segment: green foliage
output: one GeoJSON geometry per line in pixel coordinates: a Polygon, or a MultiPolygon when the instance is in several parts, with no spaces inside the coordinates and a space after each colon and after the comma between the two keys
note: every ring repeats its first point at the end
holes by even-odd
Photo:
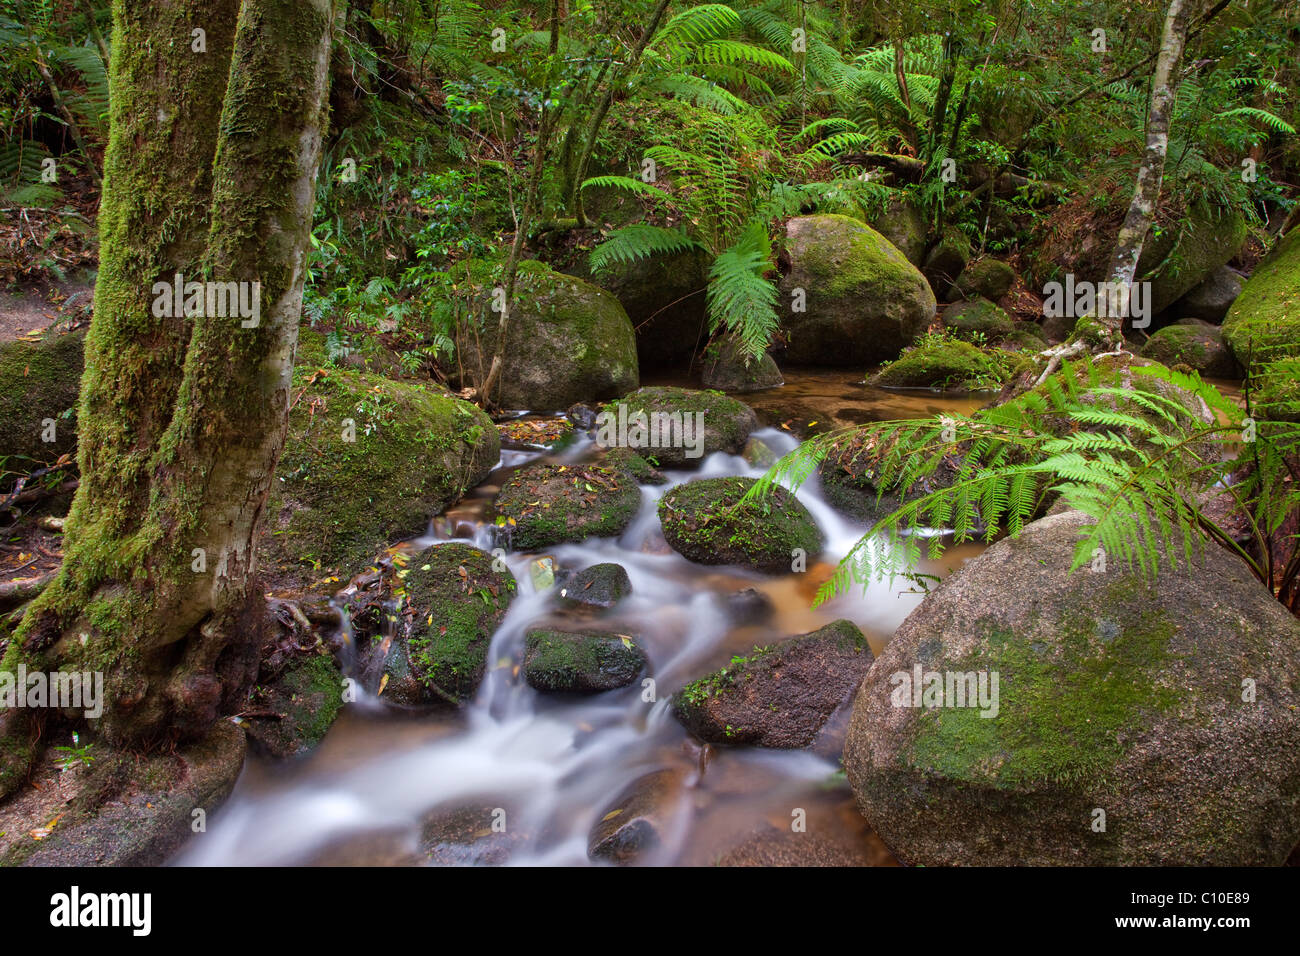
{"type": "Polygon", "coordinates": [[[819,602],[844,591],[853,583],[893,577],[914,567],[924,554],[936,559],[950,543],[1016,534],[1057,498],[1092,518],[1078,542],[1072,568],[1077,569],[1100,551],[1153,579],[1164,559],[1171,568],[1190,561],[1210,542],[1233,551],[1292,610],[1300,609],[1300,543],[1288,524],[1300,513],[1300,487],[1292,475],[1300,448],[1300,425],[1273,422],[1256,424],[1209,384],[1158,365],[1129,367],[1132,383],[1122,386],[1090,361],[1065,369],[1014,401],[964,416],[878,423],[816,437],[778,461],[749,493],[763,496],[775,483],[798,488],[828,456],[865,455],[874,487],[904,501],[856,544],[818,594],[819,602]],[[1223,496],[1229,514],[1249,526],[1250,546],[1239,545],[1227,522],[1210,509],[1210,489],[1223,496]],[[1202,401],[1209,416],[1189,412],[1202,401]]]}

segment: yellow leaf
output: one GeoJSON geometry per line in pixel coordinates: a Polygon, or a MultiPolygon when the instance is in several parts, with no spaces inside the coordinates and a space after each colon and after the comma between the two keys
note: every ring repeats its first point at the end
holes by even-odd
{"type": "Polygon", "coordinates": [[[389,675],[386,673],[382,676],[377,693],[377,696],[382,695],[385,689],[389,679],[389,675]]]}
{"type": "Polygon", "coordinates": [[[620,808],[609,812],[602,818],[602,822],[610,820],[616,817],[622,813],[624,809],[620,808]]]}

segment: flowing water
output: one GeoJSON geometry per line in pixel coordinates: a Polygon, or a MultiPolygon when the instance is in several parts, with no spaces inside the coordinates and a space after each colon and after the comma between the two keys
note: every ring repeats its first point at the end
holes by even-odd
{"type": "MultiPolygon", "coordinates": [[[[670,695],[685,683],[751,651],[845,617],[861,627],[876,654],[922,597],[907,582],[879,583],[812,608],[815,591],[865,530],[826,505],[814,480],[797,492],[826,536],[827,550],[803,572],[776,577],[690,563],[665,546],[655,510],[666,489],[697,477],[762,474],[741,457],[715,453],[693,471],[668,471],[669,485],[643,486],[641,510],[621,537],[559,546],[547,551],[561,568],[579,569],[604,561],[626,567],[634,593],[612,609],[593,615],[557,610],[552,591],[536,591],[530,577],[531,554],[508,554],[506,561],[519,583],[519,594],[492,640],[487,674],[473,703],[457,715],[396,716],[371,696],[347,706],[320,746],[304,759],[277,765],[251,759],[230,799],[176,861],[188,865],[435,863],[587,864],[591,829],[614,810],[632,816],[621,797],[638,793],[657,829],[657,838],[637,859],[652,865],[785,860],[792,833],[798,833],[799,861],[889,865],[894,860],[857,813],[836,756],[848,708],[832,717],[825,741],[805,751],[702,747],[672,718],[670,695]],[[543,623],[593,626],[635,636],[648,657],[652,687],[643,684],[584,698],[538,694],[519,675],[525,629],[543,623]],[[770,598],[773,614],[756,624],[736,621],[729,595],[753,587],[770,598]]],[[[770,426],[755,435],[780,455],[797,444],[783,425],[804,429],[818,417],[831,424],[969,410],[980,402],[872,390],[847,373],[811,373],[751,399],[770,426]]],[[[536,460],[576,463],[598,453],[583,437],[558,454],[506,451],[496,472],[467,499],[433,522],[419,548],[454,539],[491,549],[490,500],[510,471],[536,460]]],[[[945,575],[980,549],[957,547],[920,570],[945,575]]]]}

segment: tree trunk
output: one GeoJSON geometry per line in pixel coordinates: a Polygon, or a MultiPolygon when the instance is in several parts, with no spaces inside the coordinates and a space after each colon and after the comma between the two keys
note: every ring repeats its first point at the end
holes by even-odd
{"type": "Polygon", "coordinates": [[[1098,302],[1098,319],[1108,327],[1116,344],[1122,340],[1122,325],[1146,236],[1150,229],[1161,188],[1167,153],[1169,127],[1177,93],[1180,64],[1190,22],[1195,14],[1196,0],[1171,0],[1166,13],[1160,47],[1152,77],[1144,157],[1138,169],[1133,198],[1116,240],[1109,272],[1112,288],[1119,288],[1118,299],[1104,307],[1098,302]]]}
{"type": "MultiPolygon", "coordinates": [[[[111,741],[136,746],[202,735],[246,687],[256,662],[261,597],[253,579],[256,531],[287,427],[288,395],[325,108],[334,0],[115,0],[110,131],[100,218],[101,261],[78,418],[81,481],[66,524],[64,561],[57,579],[34,601],[8,646],[2,669],[103,671],[105,707],[98,729],[111,741]],[[260,319],[236,315],[154,316],[155,282],[171,282],[178,272],[188,281],[245,282],[260,289],[260,319]],[[191,31],[198,22],[206,32],[207,53],[191,53],[191,31]]],[[[0,794],[11,788],[12,776],[0,767],[0,794]]],[[[13,752],[15,729],[11,720],[4,733],[13,752]]]]}
{"type": "Polygon", "coordinates": [[[558,53],[558,44],[561,25],[559,0],[552,0],[550,21],[551,25],[546,86],[544,90],[538,136],[531,170],[526,190],[524,207],[517,223],[516,231],[505,269],[504,303],[498,326],[497,342],[488,373],[480,391],[480,400],[485,406],[491,402],[491,397],[502,371],[507,340],[510,314],[514,306],[514,292],[521,253],[533,217],[547,152],[552,112],[546,105],[552,90],[551,76],[558,53]]]}

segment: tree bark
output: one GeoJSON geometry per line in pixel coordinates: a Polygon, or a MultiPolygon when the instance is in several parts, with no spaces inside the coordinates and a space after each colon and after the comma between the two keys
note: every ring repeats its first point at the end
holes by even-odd
{"type": "Polygon", "coordinates": [[[525,201],[505,268],[504,302],[498,326],[497,342],[488,373],[480,391],[481,402],[486,405],[492,401],[491,397],[502,371],[509,327],[509,318],[514,306],[514,292],[521,253],[533,217],[547,150],[552,112],[546,104],[552,90],[551,75],[558,52],[558,46],[561,24],[559,0],[552,0],[550,22],[551,26],[547,78],[533,163],[526,189],[525,201]]]}
{"type": "Polygon", "coordinates": [[[1119,289],[1118,300],[1098,309],[1098,319],[1108,327],[1116,345],[1122,340],[1121,328],[1147,233],[1150,229],[1161,187],[1168,146],[1168,134],[1179,82],[1179,70],[1189,25],[1195,14],[1197,0],[1171,0],[1166,13],[1159,51],[1152,77],[1144,156],[1138,169],[1133,198],[1117,237],[1109,271],[1111,284],[1119,289]]]}
{"type": "MultiPolygon", "coordinates": [[[[202,735],[247,686],[255,662],[262,600],[254,579],[254,540],[287,426],[288,388],[300,311],[306,250],[326,107],[327,68],[334,12],[331,0],[115,0],[110,135],[100,216],[101,260],[78,417],[81,481],[66,524],[64,563],[55,581],[31,604],[0,665],[4,669],[102,671],[106,706],[97,729],[112,742],[138,747],[202,735]],[[243,316],[154,317],[154,282],[171,282],[177,272],[190,281],[260,283],[261,319],[246,328],[243,316]],[[206,31],[207,53],[191,52],[191,31],[198,24],[206,31]]],[[[11,719],[0,736],[0,755],[20,751],[11,719]]],[[[0,796],[13,787],[13,769],[0,766],[0,796]]]]}

